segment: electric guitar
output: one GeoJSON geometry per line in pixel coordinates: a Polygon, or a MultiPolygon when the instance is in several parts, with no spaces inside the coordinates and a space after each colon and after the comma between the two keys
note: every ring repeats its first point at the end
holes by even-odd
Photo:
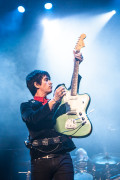
{"type": "MultiPolygon", "coordinates": [[[[75,59],[73,73],[71,87],[71,88],[69,91],[64,85],[64,87],[66,90],[66,95],[64,95],[59,106],[56,111],[54,117],[55,122],[56,120],[55,129],[56,131],[61,133],[75,138],[76,137],[83,137],[87,136],[91,133],[92,129],[92,125],[87,115],[87,110],[89,106],[90,102],[90,96],[87,94],[77,94],[78,78],[79,65],[80,63],[78,59],[75,59]]],[[[75,49],[77,52],[81,50],[81,48],[85,46],[84,42],[82,41],[86,38],[86,34],[82,34],[79,39],[75,47],[75,49]]]]}

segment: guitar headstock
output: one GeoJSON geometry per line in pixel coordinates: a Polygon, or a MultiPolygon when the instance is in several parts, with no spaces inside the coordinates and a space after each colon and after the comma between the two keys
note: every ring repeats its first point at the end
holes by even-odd
{"type": "Polygon", "coordinates": [[[85,47],[84,41],[82,41],[86,38],[86,34],[81,34],[81,35],[78,40],[76,44],[75,49],[76,51],[80,51],[81,49],[81,48],[85,47]]]}

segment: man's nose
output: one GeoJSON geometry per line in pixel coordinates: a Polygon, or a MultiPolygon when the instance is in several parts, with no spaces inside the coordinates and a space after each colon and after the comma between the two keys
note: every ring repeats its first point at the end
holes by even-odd
{"type": "Polygon", "coordinates": [[[52,85],[52,82],[50,80],[49,83],[50,84],[52,85]]]}

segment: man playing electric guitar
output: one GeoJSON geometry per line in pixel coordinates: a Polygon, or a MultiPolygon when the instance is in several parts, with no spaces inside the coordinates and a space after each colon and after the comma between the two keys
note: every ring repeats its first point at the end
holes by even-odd
{"type": "MultiPolygon", "coordinates": [[[[31,180],[69,180],[74,180],[74,172],[71,158],[69,152],[75,149],[75,146],[72,140],[69,136],[62,134],[58,132],[54,129],[55,123],[53,119],[54,113],[55,112],[57,103],[61,101],[61,100],[66,94],[65,88],[61,86],[56,89],[53,97],[50,101],[46,96],[52,92],[52,83],[50,79],[50,76],[48,72],[39,70],[36,70],[31,72],[31,73],[27,75],[26,80],[27,86],[34,98],[34,99],[30,100],[27,102],[22,103],[20,109],[22,118],[26,125],[28,129],[29,133],[29,137],[28,141],[25,141],[26,146],[30,149],[31,161],[31,180]]],[[[80,53],[74,51],[74,57],[75,61],[78,60],[82,63],[83,58],[80,53]]]]}

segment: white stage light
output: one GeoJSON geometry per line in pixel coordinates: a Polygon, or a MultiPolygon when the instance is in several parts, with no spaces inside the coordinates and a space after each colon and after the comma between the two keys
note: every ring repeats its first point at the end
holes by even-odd
{"type": "Polygon", "coordinates": [[[101,15],[100,17],[101,19],[101,23],[102,23],[106,24],[112,17],[112,16],[117,13],[115,12],[117,11],[113,10],[109,12],[101,15]]]}
{"type": "Polygon", "coordinates": [[[113,10],[111,12],[113,15],[117,13],[115,12],[117,11],[113,10]]]}
{"type": "Polygon", "coordinates": [[[52,8],[53,4],[52,6],[52,3],[47,3],[44,5],[45,9],[49,9],[48,10],[52,8]]]}
{"type": "Polygon", "coordinates": [[[22,6],[18,6],[18,10],[20,13],[24,13],[25,12],[25,8],[22,6]]]}

